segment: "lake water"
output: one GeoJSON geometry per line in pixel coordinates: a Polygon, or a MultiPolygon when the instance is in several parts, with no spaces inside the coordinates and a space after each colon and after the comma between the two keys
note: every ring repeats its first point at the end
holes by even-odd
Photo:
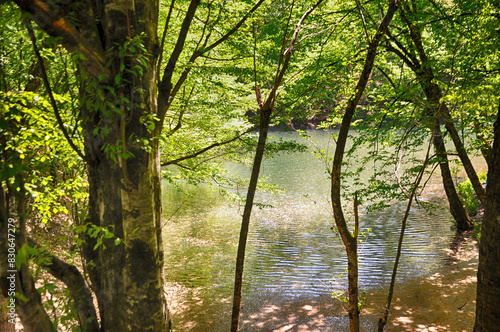
{"type": "MultiPolygon", "coordinates": [[[[261,173],[268,183],[277,185],[281,191],[277,193],[261,192],[256,196],[256,202],[273,206],[253,210],[245,263],[244,284],[244,301],[254,307],[271,299],[286,299],[291,302],[303,299],[326,299],[334,291],[346,290],[346,256],[339,237],[332,228],[334,223],[329,200],[329,181],[325,164],[309,152],[284,153],[264,161],[261,173]]],[[[233,286],[236,251],[243,207],[222,197],[217,190],[206,185],[196,186],[182,184],[184,192],[179,192],[171,184],[163,183],[164,218],[168,220],[164,228],[166,279],[170,286],[169,296],[174,303],[174,325],[180,326],[177,331],[219,331],[220,327],[211,329],[220,320],[230,320],[229,316],[233,286]]],[[[436,205],[431,214],[416,205],[412,208],[406,231],[397,282],[408,283],[432,275],[449,261],[448,247],[455,233],[438,178],[434,177],[429,183],[422,199],[436,205]]],[[[359,286],[368,292],[387,287],[390,280],[400,229],[400,224],[407,202],[399,202],[382,211],[370,213],[360,209],[360,230],[366,233],[359,249],[360,271],[359,286]]],[[[329,133],[315,131],[310,133],[313,142],[303,140],[295,133],[272,133],[286,139],[295,139],[305,144],[334,152],[334,143],[329,133]]],[[[236,164],[227,164],[228,172],[244,177],[249,175],[249,167],[236,164]]],[[[250,313],[245,316],[245,306],[243,312],[248,324],[252,319],[250,313]]],[[[247,330],[260,330],[256,327],[247,330]]]]}

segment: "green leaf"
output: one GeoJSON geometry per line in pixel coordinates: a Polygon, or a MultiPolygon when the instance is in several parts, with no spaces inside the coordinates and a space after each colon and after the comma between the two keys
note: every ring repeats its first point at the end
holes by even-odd
{"type": "Polygon", "coordinates": [[[28,299],[24,294],[17,292],[16,291],[15,296],[16,298],[24,302],[28,302],[28,299]]]}

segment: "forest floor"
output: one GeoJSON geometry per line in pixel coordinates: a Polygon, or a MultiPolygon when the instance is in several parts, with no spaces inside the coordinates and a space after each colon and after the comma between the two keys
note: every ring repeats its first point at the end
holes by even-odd
{"type": "MultiPolygon", "coordinates": [[[[386,331],[415,331],[419,332],[434,331],[471,331],[474,323],[476,288],[476,278],[478,258],[477,242],[469,236],[457,236],[446,250],[446,258],[441,267],[427,276],[416,278],[404,277],[405,281],[396,283],[393,299],[386,331]]],[[[274,331],[278,332],[293,331],[299,332],[312,331],[326,331],[339,332],[348,331],[348,321],[346,304],[328,295],[318,296],[287,297],[277,292],[264,292],[257,298],[242,301],[241,332],[260,331],[274,331]]],[[[197,331],[202,332],[229,331],[231,298],[215,299],[209,303],[199,295],[199,290],[187,289],[172,285],[167,290],[173,322],[173,331],[197,331]]],[[[361,331],[376,331],[377,323],[383,312],[387,296],[388,289],[367,289],[364,307],[361,314],[361,331]]]]}

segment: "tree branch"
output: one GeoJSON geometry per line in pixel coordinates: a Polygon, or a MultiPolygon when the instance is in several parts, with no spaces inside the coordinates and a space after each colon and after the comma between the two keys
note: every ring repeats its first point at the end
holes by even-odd
{"type": "Polygon", "coordinates": [[[161,166],[166,166],[174,164],[178,164],[180,162],[185,160],[194,158],[216,147],[231,143],[232,142],[249,133],[257,128],[257,126],[254,126],[249,129],[238,135],[228,140],[221,142],[214,143],[202,149],[188,155],[173,160],[167,161],[161,164],[161,166]]]}
{"type": "Polygon", "coordinates": [[[36,44],[36,39],[31,23],[29,19],[25,17],[24,21],[30,36],[35,54],[37,58],[40,65],[42,77],[51,104],[53,108],[56,119],[57,119],[58,125],[64,136],[71,147],[78,155],[82,160],[86,161],[87,159],[75,144],[69,135],[65,127],[55,100],[50,85],[43,60],[36,44]]]}
{"type": "Polygon", "coordinates": [[[175,1],[176,0],[172,0],[166,20],[162,36],[160,47],[160,52],[157,65],[157,82],[159,85],[160,81],[160,72],[161,64],[163,57],[165,41],[168,29],[171,16],[174,7],[175,1]]]}
{"type": "Polygon", "coordinates": [[[103,75],[106,79],[111,74],[105,64],[104,56],[80,34],[73,24],[58,14],[58,10],[53,8],[47,3],[40,0],[13,0],[20,7],[22,11],[29,13],[33,16],[33,20],[47,33],[51,36],[56,37],[62,37],[60,44],[70,52],[76,52],[83,56],[81,62],[88,72],[97,77],[103,75]]]}
{"type": "MultiPolygon", "coordinates": [[[[64,283],[67,287],[74,301],[79,321],[80,327],[87,332],[98,332],[100,331],[96,313],[91,292],[87,283],[84,277],[76,267],[61,260],[53,254],[49,254],[49,261],[39,264],[40,267],[44,268],[53,276],[64,283]]],[[[28,238],[28,245],[31,247],[41,247],[36,241],[31,238],[28,238]]]]}
{"type": "Polygon", "coordinates": [[[324,0],[319,0],[310,8],[304,13],[296,25],[294,32],[292,36],[288,47],[285,51],[286,56],[285,56],[283,64],[280,71],[276,74],[274,85],[270,92],[268,97],[264,105],[264,108],[273,109],[276,99],[278,89],[283,79],[285,73],[288,69],[291,58],[295,44],[303,22],[324,0]]]}
{"type": "Polygon", "coordinates": [[[159,94],[158,95],[158,107],[159,129],[163,125],[163,121],[167,110],[171,102],[172,78],[176,65],[184,47],[185,42],[196,10],[201,0],[191,0],[189,7],[181,27],[176,44],[165,68],[163,77],[158,87],[159,94]]]}
{"type": "MultiPolygon", "coordinates": [[[[177,81],[174,87],[172,89],[172,77],[175,65],[178,59],[178,55],[173,64],[169,63],[165,69],[165,74],[159,86],[159,94],[158,101],[159,99],[158,113],[160,121],[158,122],[162,125],[166,113],[171,103],[182,85],[187,78],[191,70],[193,64],[197,58],[213,49],[226,40],[239,29],[242,24],[248,19],[253,12],[255,12],[265,0],[260,0],[231,30],[218,40],[210,45],[203,48],[203,50],[198,49],[194,51],[189,60],[189,65],[184,70],[177,81]]],[[[185,17],[187,18],[189,13],[189,9],[185,17]]],[[[175,48],[172,55],[174,57],[175,48]]],[[[179,54],[183,50],[179,49],[179,54]]],[[[187,34],[188,26],[185,32],[187,34]]],[[[196,1],[199,3],[199,0],[191,0],[196,1]]],[[[181,28],[181,33],[184,31],[181,28]]],[[[182,47],[184,43],[182,40],[182,47]]],[[[181,34],[179,35],[180,39],[181,34]]],[[[184,22],[183,27],[184,29],[184,22]]]]}

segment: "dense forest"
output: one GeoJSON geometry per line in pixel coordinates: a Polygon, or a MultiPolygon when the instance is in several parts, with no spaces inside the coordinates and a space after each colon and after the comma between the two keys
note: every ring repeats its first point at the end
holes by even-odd
{"type": "Polygon", "coordinates": [[[335,142],[334,152],[318,148],[310,158],[319,158],[327,170],[332,229],[341,241],[347,262],[346,314],[350,331],[360,331],[359,257],[361,209],[378,212],[398,202],[407,206],[398,223],[401,230],[386,303],[378,321],[378,332],[388,328],[406,224],[414,207],[432,212],[433,206],[419,198],[430,174],[439,176],[457,234],[471,234],[478,239],[479,255],[474,331],[497,332],[500,321],[500,127],[498,123],[500,66],[500,2],[491,0],[474,0],[236,1],[198,0],[146,1],[4,0],[0,2],[0,248],[0,283],[2,290],[2,331],[13,331],[16,323],[27,331],[176,331],[165,292],[165,271],[175,268],[165,263],[164,248],[177,234],[162,213],[162,182],[171,184],[168,190],[177,190],[181,183],[212,183],[229,201],[241,203],[241,213],[233,218],[240,228],[239,238],[230,238],[236,248],[231,316],[224,317],[233,332],[240,331],[246,252],[253,210],[270,208],[254,198],[269,185],[260,178],[262,161],[282,153],[304,151],[303,143],[269,137],[273,130],[297,131],[307,138],[307,130],[326,130],[335,142]],[[223,166],[230,161],[250,166],[248,177],[235,179],[226,173],[223,166]],[[479,158],[487,165],[487,176],[477,171],[472,161],[479,158]],[[467,180],[457,185],[455,170],[465,171],[467,180]],[[347,171],[346,164],[357,157],[359,168],[347,171]],[[235,186],[245,186],[244,194],[234,194],[235,186]],[[360,180],[360,172],[370,172],[367,180],[360,180]],[[471,218],[482,208],[481,218],[471,218]],[[361,156],[362,148],[371,152],[361,156]]]}

